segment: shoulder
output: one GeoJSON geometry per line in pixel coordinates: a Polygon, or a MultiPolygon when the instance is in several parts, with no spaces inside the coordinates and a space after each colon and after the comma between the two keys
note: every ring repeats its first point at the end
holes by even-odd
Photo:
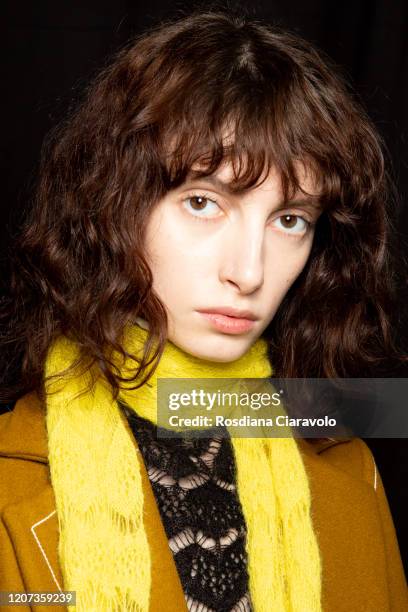
{"type": "Polygon", "coordinates": [[[56,579],[60,579],[60,574],[57,555],[58,539],[58,527],[54,495],[50,480],[47,452],[47,444],[45,412],[38,398],[31,394],[19,399],[13,410],[0,415],[0,591],[55,591],[56,579]]]}
{"type": "Polygon", "coordinates": [[[312,517],[318,534],[323,558],[326,568],[326,578],[328,609],[361,609],[398,611],[408,610],[407,586],[396,532],[382,480],[373,455],[367,443],[361,438],[353,437],[346,440],[336,440],[321,446],[302,440],[298,440],[310,484],[312,517]],[[370,608],[366,597],[366,591],[370,591],[370,608]]]}
{"type": "Polygon", "coordinates": [[[344,437],[336,439],[327,439],[320,441],[310,441],[303,439],[297,439],[299,448],[305,461],[310,464],[315,468],[329,466],[352,478],[368,484],[376,489],[378,472],[374,457],[368,445],[363,439],[356,437],[344,437]]]}
{"type": "Polygon", "coordinates": [[[329,446],[319,453],[323,461],[327,462],[350,475],[365,482],[376,489],[377,483],[377,468],[373,454],[367,444],[363,439],[357,437],[353,437],[329,446]]]}
{"type": "Polygon", "coordinates": [[[45,421],[45,412],[40,400],[36,394],[29,394],[18,400],[13,410],[0,415],[0,511],[4,510],[7,506],[35,496],[49,485],[46,426],[45,421]]]}

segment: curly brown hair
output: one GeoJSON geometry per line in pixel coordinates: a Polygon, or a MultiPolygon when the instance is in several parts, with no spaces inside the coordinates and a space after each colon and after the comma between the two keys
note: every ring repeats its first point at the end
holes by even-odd
{"type": "Polygon", "coordinates": [[[4,376],[19,367],[18,383],[2,385],[2,401],[42,388],[44,364],[49,345],[62,333],[78,342],[84,363],[96,365],[117,393],[123,380],[110,359],[113,350],[121,353],[124,327],[142,315],[150,324],[149,342],[135,379],[157,363],[167,338],[166,310],[152,290],[152,275],[145,256],[143,233],[151,209],[168,191],[182,184],[194,163],[200,161],[203,176],[213,173],[226,158],[234,163],[233,189],[242,190],[257,184],[265,167],[279,169],[285,200],[300,187],[295,165],[297,159],[308,163],[322,182],[321,213],[316,228],[312,251],[304,269],[286,295],[274,319],[262,335],[268,340],[275,376],[289,378],[371,376],[389,359],[406,360],[397,344],[392,317],[397,308],[398,275],[392,250],[394,189],[385,166],[384,144],[339,69],[321,52],[295,34],[249,19],[218,12],[201,12],[157,26],[127,45],[90,85],[77,109],[51,133],[44,145],[34,206],[26,219],[16,248],[10,298],[2,308],[4,376]],[[234,141],[226,145],[223,134],[226,125],[234,126],[234,141]],[[151,355],[151,349],[157,339],[160,347],[151,355]]]}

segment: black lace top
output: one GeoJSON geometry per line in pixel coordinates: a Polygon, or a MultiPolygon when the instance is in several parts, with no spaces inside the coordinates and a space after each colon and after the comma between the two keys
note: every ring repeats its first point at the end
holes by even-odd
{"type": "Polygon", "coordinates": [[[252,609],[248,587],[247,558],[245,548],[245,521],[236,491],[234,458],[230,438],[218,436],[206,438],[158,438],[156,425],[138,415],[124,405],[120,404],[136,439],[145,464],[183,588],[188,609],[193,612],[250,612],[252,609]]]}

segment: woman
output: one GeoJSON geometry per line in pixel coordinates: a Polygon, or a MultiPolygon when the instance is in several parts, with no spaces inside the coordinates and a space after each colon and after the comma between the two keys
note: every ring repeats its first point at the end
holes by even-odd
{"type": "MultiPolygon", "coordinates": [[[[1,525],[0,591],[49,591],[67,605],[63,591],[75,591],[77,610],[325,610],[408,610],[406,584],[396,536],[381,480],[367,445],[359,438],[313,440],[229,437],[163,440],[158,437],[156,406],[158,378],[341,377],[373,375],[387,359],[400,359],[390,322],[395,290],[390,257],[389,187],[379,137],[327,60],[306,42],[280,30],[219,13],[199,13],[154,29],[128,46],[93,83],[79,109],[54,134],[44,155],[34,208],[22,234],[8,311],[8,354],[23,357],[19,385],[4,387],[3,399],[20,398],[13,411],[0,417],[1,525]]],[[[40,610],[41,602],[31,601],[25,609],[40,610]]]]}

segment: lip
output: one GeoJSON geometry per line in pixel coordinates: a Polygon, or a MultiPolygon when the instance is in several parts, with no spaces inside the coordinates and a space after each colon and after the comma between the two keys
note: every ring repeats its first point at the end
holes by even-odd
{"type": "Polygon", "coordinates": [[[250,312],[251,318],[233,316],[216,311],[209,311],[199,310],[198,312],[212,324],[217,329],[222,332],[230,334],[241,334],[246,332],[253,328],[254,324],[254,315],[250,312]]]}
{"type": "Polygon", "coordinates": [[[252,320],[257,320],[258,316],[257,318],[251,311],[247,310],[238,309],[231,307],[213,307],[215,308],[203,309],[199,309],[198,312],[209,314],[218,314],[241,319],[252,320]]]}

